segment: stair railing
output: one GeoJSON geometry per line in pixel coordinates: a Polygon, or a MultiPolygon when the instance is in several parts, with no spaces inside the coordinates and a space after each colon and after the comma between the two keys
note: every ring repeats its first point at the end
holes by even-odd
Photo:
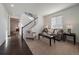
{"type": "Polygon", "coordinates": [[[38,17],[35,17],[37,18],[33,18],[35,19],[31,21],[27,24],[25,25],[21,28],[21,38],[23,41],[23,29],[27,26],[33,22],[35,22],[36,21],[38,17]]]}

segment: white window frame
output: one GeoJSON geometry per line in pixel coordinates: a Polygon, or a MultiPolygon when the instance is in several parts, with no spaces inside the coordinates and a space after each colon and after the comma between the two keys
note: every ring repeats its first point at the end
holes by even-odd
{"type": "Polygon", "coordinates": [[[56,17],[52,17],[51,20],[51,28],[56,29],[63,29],[63,17],[61,16],[54,16],[56,17]],[[58,21],[59,20],[61,21],[58,21]]]}

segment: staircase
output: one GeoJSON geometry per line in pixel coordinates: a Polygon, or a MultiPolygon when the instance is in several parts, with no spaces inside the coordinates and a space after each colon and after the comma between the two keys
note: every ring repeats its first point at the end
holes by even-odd
{"type": "Polygon", "coordinates": [[[31,21],[21,27],[21,37],[22,41],[24,39],[34,39],[35,35],[35,32],[32,31],[32,28],[36,25],[37,21],[37,18],[39,17],[35,17],[33,14],[25,12],[25,15],[27,15],[29,20],[31,21]]]}

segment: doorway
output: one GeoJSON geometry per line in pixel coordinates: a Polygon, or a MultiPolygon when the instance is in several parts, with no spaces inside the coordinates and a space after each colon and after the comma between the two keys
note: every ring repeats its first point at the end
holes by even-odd
{"type": "Polygon", "coordinates": [[[18,27],[19,23],[19,19],[14,18],[10,18],[10,32],[11,36],[14,35],[19,32],[19,25],[18,27]]]}

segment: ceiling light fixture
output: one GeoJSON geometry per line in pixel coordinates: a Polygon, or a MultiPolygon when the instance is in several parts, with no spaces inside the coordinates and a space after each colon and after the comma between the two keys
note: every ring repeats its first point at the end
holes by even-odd
{"type": "Polygon", "coordinates": [[[14,4],[11,4],[11,7],[14,7],[14,4]]]}

